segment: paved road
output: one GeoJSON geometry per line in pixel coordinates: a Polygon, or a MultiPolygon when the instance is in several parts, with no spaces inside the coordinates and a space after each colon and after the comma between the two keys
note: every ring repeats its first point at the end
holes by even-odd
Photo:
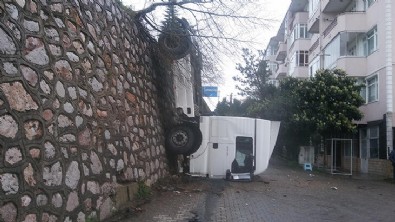
{"type": "Polygon", "coordinates": [[[230,182],[222,180],[192,179],[188,182],[175,185],[176,190],[160,191],[151,202],[142,206],[142,212],[127,215],[120,221],[161,221],[165,222],[186,221],[196,222],[215,221],[238,221],[265,221],[269,222],[286,221],[301,221],[305,222],[314,221],[354,221],[358,222],[371,221],[395,221],[395,184],[379,178],[333,176],[320,172],[305,172],[301,169],[289,167],[279,160],[270,162],[269,169],[253,182],[230,182]]]}

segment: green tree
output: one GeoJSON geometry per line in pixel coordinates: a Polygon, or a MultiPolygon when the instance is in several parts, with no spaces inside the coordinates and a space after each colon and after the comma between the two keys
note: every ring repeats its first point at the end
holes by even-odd
{"type": "Polygon", "coordinates": [[[358,84],[356,79],[348,76],[344,71],[339,69],[331,70],[326,69],[324,70],[319,70],[314,77],[306,81],[300,81],[295,89],[295,92],[297,96],[296,101],[297,109],[293,116],[293,121],[311,126],[312,129],[322,135],[326,135],[336,132],[353,133],[357,126],[352,122],[355,120],[360,120],[363,116],[359,108],[364,102],[363,98],[360,96],[360,92],[362,85],[358,84]]]}
{"type": "Polygon", "coordinates": [[[217,104],[217,106],[214,112],[217,114],[215,115],[224,116],[245,116],[246,114],[245,112],[247,103],[243,102],[243,103],[239,100],[235,99],[234,98],[232,102],[226,100],[226,98],[223,98],[223,100],[217,104]]]}
{"type": "Polygon", "coordinates": [[[286,78],[280,84],[278,93],[262,111],[268,119],[281,120],[281,128],[278,140],[281,147],[286,146],[290,158],[296,158],[299,145],[307,145],[311,142],[312,138],[328,137],[341,134],[345,135],[355,132],[356,126],[353,121],[362,119],[362,114],[359,108],[364,102],[359,93],[361,89],[362,85],[357,84],[356,79],[348,76],[345,72],[339,69],[331,70],[319,70],[313,78],[307,80],[303,80],[294,78],[286,78]]]}
{"type": "Polygon", "coordinates": [[[243,55],[244,64],[237,63],[236,70],[240,71],[240,75],[233,76],[233,80],[240,83],[236,87],[241,93],[241,95],[249,97],[253,99],[263,100],[270,99],[274,94],[276,88],[272,84],[268,84],[268,81],[271,74],[268,70],[267,63],[263,58],[263,53],[258,50],[258,54],[254,54],[250,49],[243,48],[243,55]]]}

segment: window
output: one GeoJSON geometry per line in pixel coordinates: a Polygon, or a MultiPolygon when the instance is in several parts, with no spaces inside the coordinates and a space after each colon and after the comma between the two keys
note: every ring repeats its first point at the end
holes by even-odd
{"type": "Polygon", "coordinates": [[[373,127],[365,128],[360,130],[360,136],[361,154],[361,158],[365,158],[378,159],[379,157],[379,129],[378,125],[373,127]]]}
{"type": "Polygon", "coordinates": [[[309,69],[309,75],[310,77],[314,77],[318,69],[319,71],[320,67],[320,56],[317,56],[317,58],[316,56],[310,64],[309,69]]]}
{"type": "Polygon", "coordinates": [[[366,80],[366,85],[367,101],[368,103],[378,101],[378,76],[376,75],[372,77],[371,77],[366,80]]]}
{"type": "Polygon", "coordinates": [[[268,62],[268,68],[267,66],[268,70],[269,70],[273,73],[277,71],[278,67],[278,64],[273,62],[268,62]]]}
{"type": "Polygon", "coordinates": [[[297,51],[296,54],[296,66],[308,66],[308,56],[309,52],[307,51],[297,51]]]}
{"type": "Polygon", "coordinates": [[[319,4],[319,0],[309,0],[309,9],[308,7],[309,14],[309,18],[311,18],[318,9],[319,4]]]}
{"type": "Polygon", "coordinates": [[[361,87],[360,94],[360,96],[364,99],[365,103],[367,101],[366,96],[366,80],[363,78],[358,78],[357,80],[357,84],[359,85],[363,85],[363,87],[361,87]]]}
{"type": "Polygon", "coordinates": [[[291,45],[295,40],[299,39],[304,38],[309,38],[309,35],[307,29],[307,24],[296,24],[293,29],[291,33],[290,37],[291,45]]]}
{"type": "Polygon", "coordinates": [[[366,38],[366,47],[367,55],[369,55],[373,53],[373,52],[377,50],[377,44],[378,46],[377,39],[378,39],[377,32],[377,26],[375,27],[367,33],[366,38]]]}

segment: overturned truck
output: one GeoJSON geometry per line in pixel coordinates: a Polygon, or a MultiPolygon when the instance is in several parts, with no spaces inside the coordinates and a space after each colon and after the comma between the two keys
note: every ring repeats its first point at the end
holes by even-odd
{"type": "Polygon", "coordinates": [[[172,60],[172,69],[175,104],[175,120],[168,129],[166,135],[166,148],[172,155],[183,155],[185,160],[183,166],[185,171],[194,176],[204,176],[212,178],[223,178],[235,180],[251,180],[253,176],[266,170],[275,145],[279,129],[280,123],[266,120],[242,117],[218,116],[202,115],[202,108],[204,103],[201,93],[200,58],[197,46],[191,39],[186,20],[176,19],[179,24],[163,32],[159,38],[159,49],[172,60]],[[170,30],[176,26],[176,30],[170,30]]]}

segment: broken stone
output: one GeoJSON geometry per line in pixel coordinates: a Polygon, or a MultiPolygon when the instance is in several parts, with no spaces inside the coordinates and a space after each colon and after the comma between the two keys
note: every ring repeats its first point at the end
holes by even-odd
{"type": "Polygon", "coordinates": [[[48,109],[47,109],[43,111],[42,116],[44,119],[44,120],[49,121],[52,119],[53,115],[53,114],[52,110],[48,109]]]}
{"type": "Polygon", "coordinates": [[[59,115],[58,118],[58,127],[65,128],[63,127],[68,127],[73,125],[73,121],[68,118],[68,117],[63,115],[59,115]]]}
{"type": "Polygon", "coordinates": [[[59,136],[59,141],[62,142],[75,142],[76,140],[76,139],[75,135],[71,134],[66,134],[62,136],[60,138],[59,136]]]}
{"type": "Polygon", "coordinates": [[[62,4],[56,3],[58,4],[52,4],[50,7],[53,12],[56,12],[61,13],[63,11],[63,7],[62,4]]]}
{"type": "Polygon", "coordinates": [[[24,173],[24,178],[28,185],[29,184],[30,186],[34,186],[36,183],[36,181],[34,177],[34,170],[30,162],[27,167],[24,170],[23,175],[24,173]]]}
{"type": "Polygon", "coordinates": [[[95,195],[100,193],[100,186],[98,182],[94,181],[88,181],[87,184],[87,190],[91,192],[91,193],[95,195]]]}
{"type": "Polygon", "coordinates": [[[48,197],[44,194],[39,194],[38,196],[37,194],[36,201],[37,206],[42,206],[47,205],[48,201],[48,197]]]}
{"type": "Polygon", "coordinates": [[[43,181],[45,185],[50,186],[57,186],[61,185],[63,173],[62,175],[62,167],[60,163],[61,162],[56,162],[56,163],[49,167],[44,167],[43,172],[43,181]]]}
{"type": "Polygon", "coordinates": [[[49,49],[52,55],[56,56],[60,56],[62,55],[62,51],[61,47],[56,45],[50,44],[49,45],[49,49]]]}
{"type": "Polygon", "coordinates": [[[27,139],[32,140],[40,139],[43,135],[43,128],[41,122],[40,122],[37,120],[29,120],[24,123],[25,135],[27,139]]]}
{"type": "Polygon", "coordinates": [[[117,155],[117,150],[115,146],[112,144],[110,142],[107,146],[107,148],[114,156],[117,155]]]}
{"type": "Polygon", "coordinates": [[[21,201],[21,205],[24,207],[26,207],[30,205],[31,201],[31,197],[28,195],[24,195],[23,197],[22,195],[21,201]]]}
{"type": "Polygon", "coordinates": [[[100,82],[94,77],[92,79],[91,77],[88,81],[88,82],[92,88],[95,92],[98,92],[103,90],[103,84],[100,82]]]}
{"type": "Polygon", "coordinates": [[[40,158],[40,149],[36,148],[32,148],[34,149],[30,149],[29,152],[32,158],[36,159],[40,158]]]}
{"type": "Polygon", "coordinates": [[[59,28],[65,28],[65,26],[63,22],[60,18],[55,18],[55,21],[59,28]]]}
{"type": "Polygon", "coordinates": [[[42,216],[42,220],[40,221],[45,222],[57,222],[58,220],[58,219],[55,215],[51,215],[48,213],[43,213],[42,216]]]}
{"type": "Polygon", "coordinates": [[[58,42],[60,39],[58,31],[54,28],[45,28],[44,30],[47,38],[50,40],[52,40],[58,42]]]}
{"type": "Polygon", "coordinates": [[[29,214],[24,218],[26,219],[22,222],[37,222],[37,216],[34,214],[29,214]]]}
{"type": "Polygon", "coordinates": [[[0,135],[10,138],[15,138],[16,135],[18,131],[18,125],[17,123],[11,115],[6,115],[8,114],[0,116],[0,135]]]}
{"type": "Polygon", "coordinates": [[[82,146],[89,146],[91,142],[91,132],[89,128],[85,128],[85,130],[83,130],[83,131],[79,133],[78,138],[79,144],[82,146]]]}
{"type": "Polygon", "coordinates": [[[39,23],[35,21],[25,20],[27,19],[25,19],[23,24],[25,29],[31,32],[38,32],[40,30],[39,23]]]}
{"type": "Polygon", "coordinates": [[[100,220],[104,220],[110,216],[111,216],[111,211],[113,208],[113,203],[111,199],[112,198],[106,198],[103,202],[100,207],[100,220]]]}
{"type": "Polygon", "coordinates": [[[68,199],[66,205],[66,211],[70,212],[74,210],[79,204],[79,202],[78,193],[76,191],[69,193],[68,199]]]}
{"type": "Polygon", "coordinates": [[[0,214],[2,221],[7,222],[16,222],[17,216],[17,208],[14,203],[10,202],[8,203],[7,203],[1,207],[0,208],[0,214]]]}
{"type": "Polygon", "coordinates": [[[100,174],[102,172],[103,168],[102,169],[102,164],[98,156],[95,152],[91,152],[90,159],[91,161],[91,165],[90,166],[93,174],[100,174]]]}
{"type": "Polygon", "coordinates": [[[45,80],[41,80],[40,83],[40,88],[45,94],[49,95],[51,94],[51,90],[49,85],[47,84],[45,80]]]}
{"type": "Polygon", "coordinates": [[[55,72],[56,74],[66,80],[71,81],[73,78],[72,73],[72,69],[68,61],[64,60],[60,60],[56,62],[54,66],[55,72]]]}
{"type": "Polygon", "coordinates": [[[45,154],[44,155],[46,159],[51,159],[55,157],[56,153],[56,152],[55,148],[51,142],[47,141],[48,142],[45,142],[44,146],[45,150],[45,154]]]}
{"type": "Polygon", "coordinates": [[[22,74],[27,81],[31,86],[35,86],[37,84],[38,80],[38,76],[36,72],[34,70],[27,66],[21,65],[21,70],[22,74]]]}
{"type": "Polygon", "coordinates": [[[17,3],[22,9],[25,5],[25,0],[16,0],[17,3]]]}
{"type": "Polygon", "coordinates": [[[77,50],[78,54],[81,54],[85,52],[85,51],[81,42],[79,41],[73,41],[73,45],[76,50],[77,50]]]}
{"type": "Polygon", "coordinates": [[[67,102],[63,105],[64,110],[68,113],[73,113],[74,112],[74,108],[71,103],[67,102]]]}
{"type": "Polygon", "coordinates": [[[66,54],[70,61],[74,62],[76,62],[74,63],[79,62],[79,57],[75,54],[71,52],[67,52],[66,54]]]}
{"type": "Polygon", "coordinates": [[[13,63],[9,62],[4,62],[3,64],[3,68],[7,75],[14,76],[18,74],[18,70],[13,63]]]}
{"type": "Polygon", "coordinates": [[[52,71],[44,71],[44,75],[51,81],[53,80],[54,75],[52,71]]]}
{"type": "Polygon", "coordinates": [[[0,54],[13,55],[16,53],[16,47],[15,43],[14,43],[12,38],[0,27],[0,54]]]}
{"type": "Polygon", "coordinates": [[[87,26],[88,24],[88,29],[93,38],[97,41],[97,37],[95,28],[93,27],[94,26],[88,23],[87,26]]]}
{"type": "Polygon", "coordinates": [[[63,203],[63,198],[61,194],[60,193],[56,193],[52,196],[52,200],[51,202],[54,207],[58,208],[62,207],[63,203]]]}
{"type": "Polygon", "coordinates": [[[65,89],[62,83],[63,82],[58,81],[56,84],[56,91],[59,96],[63,98],[64,96],[65,98],[65,89]]]}
{"type": "Polygon", "coordinates": [[[69,188],[73,189],[77,188],[78,183],[80,179],[80,172],[78,164],[76,161],[72,161],[66,173],[65,183],[69,188]]]}
{"type": "Polygon", "coordinates": [[[28,37],[26,40],[25,49],[24,53],[27,60],[31,62],[32,63],[39,65],[47,65],[49,62],[49,58],[46,51],[43,43],[41,39],[33,37],[28,37]]]}
{"type": "Polygon", "coordinates": [[[78,98],[77,97],[76,88],[74,87],[69,87],[68,90],[69,96],[72,97],[70,98],[74,100],[78,98]]]}
{"type": "Polygon", "coordinates": [[[38,109],[36,102],[34,102],[31,96],[27,93],[22,84],[22,83],[18,82],[14,82],[12,83],[4,83],[0,84],[0,87],[3,91],[5,95],[6,96],[12,110],[13,109],[19,111],[35,110],[38,109]]]}
{"type": "Polygon", "coordinates": [[[80,116],[76,116],[75,118],[75,122],[77,127],[81,126],[83,122],[83,118],[80,116]]]}
{"type": "Polygon", "coordinates": [[[17,175],[15,174],[6,173],[1,175],[0,176],[0,184],[1,182],[3,192],[7,195],[11,194],[15,194],[18,193],[19,188],[19,184],[17,175]]]}
{"type": "Polygon", "coordinates": [[[21,150],[17,147],[13,147],[9,149],[5,152],[5,161],[12,165],[13,165],[21,161],[22,159],[22,155],[21,150]]]}

